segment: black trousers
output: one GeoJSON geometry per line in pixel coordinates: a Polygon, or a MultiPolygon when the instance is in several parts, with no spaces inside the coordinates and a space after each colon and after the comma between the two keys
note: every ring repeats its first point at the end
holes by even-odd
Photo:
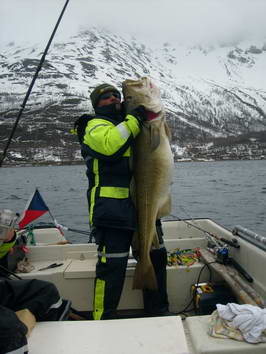
{"type": "Polygon", "coordinates": [[[167,263],[167,252],[165,247],[160,248],[152,250],[150,254],[152,263],[154,268],[158,286],[158,290],[151,290],[143,289],[143,295],[144,309],[146,314],[151,315],[161,315],[169,311],[169,305],[167,291],[167,273],[166,269],[167,263]]]}
{"type": "Polygon", "coordinates": [[[26,325],[19,320],[14,311],[0,305],[0,354],[4,354],[15,351],[18,351],[19,354],[28,353],[27,340],[27,329],[26,325]]]}
{"type": "Polygon", "coordinates": [[[19,320],[15,314],[17,310],[27,309],[33,313],[37,321],[53,321],[58,320],[59,317],[65,309],[65,304],[63,304],[57,289],[52,283],[40,280],[16,280],[0,279],[0,354],[7,353],[16,350],[20,350],[19,353],[27,352],[27,341],[26,337],[27,329],[25,325],[19,320]]]}
{"type": "MultiPolygon", "coordinates": [[[[116,312],[124,285],[126,271],[129,251],[133,235],[133,231],[129,230],[115,229],[110,229],[98,227],[94,229],[94,236],[98,245],[98,261],[96,265],[96,272],[93,311],[93,317],[95,320],[116,318],[116,312]]],[[[144,309],[148,314],[153,314],[162,313],[168,311],[168,300],[166,286],[166,274],[167,254],[166,250],[163,246],[162,248],[151,251],[151,259],[154,266],[158,284],[158,291],[153,291],[147,290],[143,291],[144,309]]]]}
{"type": "Polygon", "coordinates": [[[33,313],[37,321],[57,320],[57,309],[59,309],[62,303],[62,300],[55,285],[49,282],[35,279],[27,280],[10,280],[4,279],[0,281],[0,305],[7,307],[11,310],[16,311],[27,308],[33,313]]]}
{"type": "Polygon", "coordinates": [[[155,249],[150,252],[151,260],[154,268],[158,286],[158,290],[143,290],[143,295],[144,309],[147,315],[161,315],[169,311],[169,305],[167,291],[167,269],[166,271],[167,263],[167,251],[164,245],[162,224],[159,218],[156,222],[156,229],[160,247],[159,249],[155,249]]]}
{"type": "Polygon", "coordinates": [[[118,306],[124,283],[129,251],[133,235],[133,231],[129,230],[103,228],[97,227],[94,231],[94,236],[98,245],[98,261],[96,265],[96,272],[93,309],[93,317],[95,320],[106,319],[111,319],[116,317],[116,310],[118,306]]]}

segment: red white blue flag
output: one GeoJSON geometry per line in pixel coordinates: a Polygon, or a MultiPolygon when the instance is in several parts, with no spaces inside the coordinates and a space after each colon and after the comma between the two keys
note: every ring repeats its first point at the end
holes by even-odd
{"type": "Polygon", "coordinates": [[[26,205],[25,209],[18,223],[20,229],[24,228],[27,225],[34,220],[38,218],[44,214],[49,211],[49,209],[40,194],[37,188],[33,194],[29,199],[29,200],[26,205]]]}

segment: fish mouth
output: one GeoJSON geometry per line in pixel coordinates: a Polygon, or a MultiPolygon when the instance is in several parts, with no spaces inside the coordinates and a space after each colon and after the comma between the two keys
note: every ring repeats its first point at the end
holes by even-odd
{"type": "Polygon", "coordinates": [[[147,113],[147,120],[150,121],[156,119],[160,114],[160,112],[156,113],[151,111],[146,111],[147,113]]]}

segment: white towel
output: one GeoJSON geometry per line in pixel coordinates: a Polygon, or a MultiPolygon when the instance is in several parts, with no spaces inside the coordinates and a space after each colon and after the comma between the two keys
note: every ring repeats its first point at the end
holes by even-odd
{"type": "Polygon", "coordinates": [[[262,333],[266,328],[266,309],[262,309],[256,306],[250,305],[248,304],[240,305],[233,303],[229,303],[226,305],[217,304],[217,309],[220,317],[226,320],[231,322],[230,324],[232,327],[240,330],[244,338],[247,342],[254,343],[258,343],[262,341],[262,333]]]}

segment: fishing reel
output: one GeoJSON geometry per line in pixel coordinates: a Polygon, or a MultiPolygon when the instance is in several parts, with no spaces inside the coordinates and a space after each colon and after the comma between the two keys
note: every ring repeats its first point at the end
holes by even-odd
{"type": "Polygon", "coordinates": [[[238,243],[237,239],[233,238],[232,240],[228,240],[224,238],[220,238],[208,237],[208,250],[215,255],[216,259],[217,262],[225,265],[229,263],[230,262],[229,251],[229,246],[230,246],[239,250],[240,246],[238,243]]]}
{"type": "Polygon", "coordinates": [[[7,209],[2,209],[4,210],[0,210],[0,244],[1,244],[6,241],[9,241],[13,236],[12,230],[14,230],[15,226],[15,224],[19,216],[19,214],[7,209]]]}
{"type": "MultiPolygon", "coordinates": [[[[223,246],[219,247],[215,247],[209,248],[211,247],[207,248],[213,253],[216,258],[215,260],[216,262],[226,266],[228,265],[234,267],[247,281],[252,283],[253,282],[253,278],[246,271],[234,258],[230,257],[228,247],[223,246]]],[[[239,244],[238,247],[236,248],[239,248],[239,244]]]]}
{"type": "Polygon", "coordinates": [[[217,262],[225,265],[229,263],[229,249],[226,247],[220,247],[216,249],[216,260],[217,262]]]}
{"type": "Polygon", "coordinates": [[[208,249],[215,257],[215,261],[218,263],[225,265],[229,263],[229,251],[228,247],[220,245],[217,245],[216,243],[209,241],[208,244],[208,249]]]}

